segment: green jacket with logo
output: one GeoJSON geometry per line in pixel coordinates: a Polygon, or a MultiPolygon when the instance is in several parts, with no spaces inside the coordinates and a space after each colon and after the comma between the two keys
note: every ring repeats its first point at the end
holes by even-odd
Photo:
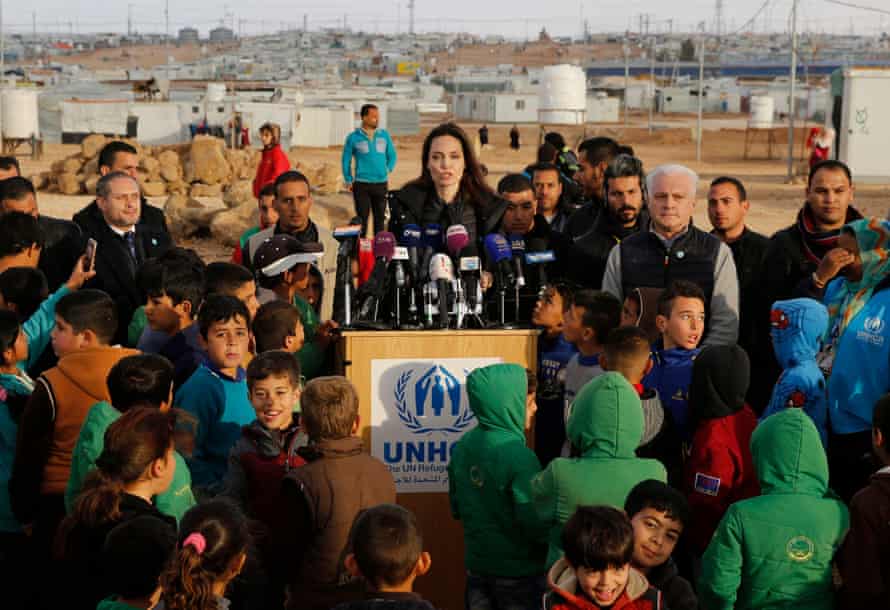
{"type": "Polygon", "coordinates": [[[709,610],[734,609],[786,609],[829,610],[835,607],[830,564],[850,523],[847,508],[828,488],[828,463],[819,434],[812,420],[800,409],[786,409],[766,418],[755,431],[751,441],[752,455],[760,483],[761,495],[738,502],[729,507],[703,557],[698,590],[701,605],[709,610]]]}
{"type": "Polygon", "coordinates": [[[575,398],[566,429],[568,438],[580,457],[555,459],[532,482],[532,497],[539,517],[549,531],[548,565],[555,563],[562,555],[561,535],[562,527],[578,507],[584,505],[608,505],[622,509],[630,490],[641,481],[651,479],[667,482],[665,467],[657,460],[637,458],[635,451],[642,438],[644,421],[641,403],[636,391],[619,373],[609,372],[594,379],[585,385],[575,398]]]}
{"type": "Polygon", "coordinates": [[[477,575],[516,578],[545,573],[545,547],[540,541],[541,533],[533,528],[539,526],[530,500],[529,485],[531,480],[542,468],[534,452],[526,446],[525,430],[527,381],[525,370],[516,364],[498,364],[474,370],[468,377],[466,384],[470,407],[478,422],[478,426],[464,435],[455,445],[448,468],[450,501],[454,517],[463,522],[465,546],[465,563],[468,570],[477,575]]]}

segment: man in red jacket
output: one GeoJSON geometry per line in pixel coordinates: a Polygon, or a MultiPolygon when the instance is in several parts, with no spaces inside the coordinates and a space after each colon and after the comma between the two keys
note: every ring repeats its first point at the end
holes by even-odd
{"type": "Polygon", "coordinates": [[[262,157],[257,169],[257,173],[253,183],[253,189],[254,197],[259,199],[261,189],[266,185],[274,182],[279,175],[290,169],[290,161],[280,145],[280,126],[273,123],[266,123],[261,126],[259,131],[263,147],[262,157]]]}
{"type": "Polygon", "coordinates": [[[751,436],[757,424],[756,415],[744,402],[750,379],[750,364],[746,352],[737,345],[726,345],[706,347],[695,359],[688,399],[690,422],[694,428],[691,452],[685,468],[685,490],[688,494],[691,516],[687,539],[692,549],[700,556],[705,550],[726,510],[732,503],[760,494],[750,449],[751,436]]]}

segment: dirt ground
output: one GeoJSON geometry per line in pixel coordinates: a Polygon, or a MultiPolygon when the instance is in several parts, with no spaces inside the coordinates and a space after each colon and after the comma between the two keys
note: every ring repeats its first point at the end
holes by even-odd
{"type": "MultiPolygon", "coordinates": [[[[642,116],[634,116],[627,131],[620,125],[553,128],[562,133],[571,145],[585,136],[606,135],[632,147],[649,169],[664,163],[679,163],[687,165],[700,174],[700,179],[695,221],[698,226],[709,228],[704,200],[710,180],[720,175],[733,175],[745,182],[751,203],[747,224],[758,232],[770,234],[790,224],[803,201],[805,186],[802,179],[786,184],[787,163],[782,159],[787,151],[787,130],[776,130],[776,143],[773,160],[766,159],[766,135],[761,134],[751,150],[752,159],[744,160],[744,129],[728,129],[704,132],[702,162],[695,162],[694,121],[689,121],[690,128],[658,130],[650,136],[642,116]]],[[[510,125],[490,124],[490,144],[481,154],[482,161],[489,169],[488,180],[493,187],[506,172],[519,171],[534,161],[539,135],[539,125],[520,125],[522,148],[516,152],[508,148],[510,125]]],[[[389,185],[397,187],[420,174],[422,135],[395,138],[399,160],[389,185]]],[[[890,207],[890,184],[856,184],[855,205],[863,214],[886,216],[890,207]]],[[[39,197],[41,211],[48,215],[69,218],[92,199],[87,196],[65,196],[54,193],[41,193],[39,197]]],[[[21,158],[23,173],[28,175],[47,169],[52,161],[79,152],[79,147],[72,145],[47,145],[44,157],[39,161],[21,158]]],[[[348,193],[323,198],[332,223],[342,223],[352,215],[352,199],[348,193]]],[[[339,164],[341,150],[337,146],[326,149],[303,149],[298,155],[313,163],[325,162],[339,164]]],[[[210,261],[228,258],[229,250],[210,240],[196,240],[188,244],[210,261]]],[[[480,124],[461,124],[473,137],[480,124]]],[[[425,134],[436,122],[423,124],[421,132],[425,134]]],[[[164,198],[153,202],[163,206],[164,198]]],[[[802,140],[803,129],[797,139],[802,140]]]]}
{"type": "MultiPolygon", "coordinates": [[[[173,57],[176,62],[192,62],[202,58],[201,45],[186,45],[180,46],[172,45],[168,47],[156,45],[139,46],[103,49],[69,55],[54,56],[53,61],[65,64],[76,64],[81,65],[90,70],[151,68],[157,66],[166,65],[168,57],[173,57]]],[[[218,53],[226,47],[218,45],[207,45],[207,54],[212,55],[218,53]]]]}

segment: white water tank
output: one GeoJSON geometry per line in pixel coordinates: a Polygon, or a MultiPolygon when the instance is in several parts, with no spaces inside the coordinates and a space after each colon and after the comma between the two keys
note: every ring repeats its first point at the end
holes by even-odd
{"type": "Polygon", "coordinates": [[[545,67],[542,72],[539,93],[539,109],[538,118],[540,123],[573,125],[584,124],[586,117],[586,77],[584,71],[579,67],[566,64],[545,67]]]}
{"type": "Polygon", "coordinates": [[[773,127],[773,121],[775,105],[773,98],[765,96],[751,96],[750,103],[751,114],[749,122],[749,127],[767,129],[773,127]]]}
{"type": "Polygon", "coordinates": [[[226,93],[226,87],[224,83],[208,83],[206,89],[206,101],[209,103],[217,103],[223,101],[226,93]]]}
{"type": "Polygon", "coordinates": [[[18,89],[10,88],[2,90],[0,97],[0,105],[2,105],[2,114],[0,118],[2,122],[2,133],[4,138],[17,139],[29,139],[33,136],[39,139],[38,104],[39,92],[31,89],[18,89]]]}

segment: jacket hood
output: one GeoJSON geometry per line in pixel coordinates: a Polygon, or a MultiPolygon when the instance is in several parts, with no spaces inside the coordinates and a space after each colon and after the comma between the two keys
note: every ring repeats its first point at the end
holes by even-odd
{"type": "Polygon", "coordinates": [[[812,420],[802,409],[788,408],[766,418],[754,431],[751,442],[752,457],[760,484],[762,495],[779,493],[808,495],[823,497],[828,490],[828,462],[819,434],[812,420]]]}
{"type": "Polygon", "coordinates": [[[526,402],[527,380],[525,369],[517,364],[496,364],[474,370],[467,378],[466,387],[470,406],[481,428],[489,430],[498,430],[517,435],[524,439],[524,433],[526,414],[526,402]]]}
{"type": "Polygon", "coordinates": [[[633,458],[643,435],[644,422],[640,399],[636,391],[623,376],[615,372],[607,372],[587,383],[577,395],[567,422],[567,436],[573,445],[584,456],[633,458]]]}
{"type": "Polygon", "coordinates": [[[690,415],[696,419],[713,419],[733,414],[743,408],[750,380],[750,365],[748,356],[742,348],[736,345],[715,345],[703,349],[695,359],[692,370],[692,375],[688,399],[690,415]]]}
{"type": "Polygon", "coordinates": [[[107,375],[110,369],[121,359],[128,356],[141,354],[140,351],[131,349],[105,346],[100,346],[70,353],[64,356],[59,362],[57,366],[58,371],[97,402],[102,401],[110,401],[107,386],[107,375]]]}
{"type": "MultiPolygon", "coordinates": [[[[570,603],[572,607],[593,610],[599,610],[599,606],[582,595],[578,588],[578,584],[575,571],[569,564],[565,558],[560,558],[549,570],[547,576],[548,585],[551,589],[570,603]]],[[[643,596],[649,590],[649,583],[645,576],[634,568],[630,568],[628,581],[623,594],[628,601],[633,601],[643,596]]],[[[623,604],[620,596],[617,601],[612,607],[616,608],[626,605],[626,600],[623,604]]]]}
{"type": "Polygon", "coordinates": [[[790,300],[778,301],[773,304],[770,316],[773,346],[777,360],[783,369],[791,368],[805,362],[814,360],[820,348],[821,339],[827,331],[829,319],[827,308],[817,301],[809,298],[799,298],[790,300]]]}

